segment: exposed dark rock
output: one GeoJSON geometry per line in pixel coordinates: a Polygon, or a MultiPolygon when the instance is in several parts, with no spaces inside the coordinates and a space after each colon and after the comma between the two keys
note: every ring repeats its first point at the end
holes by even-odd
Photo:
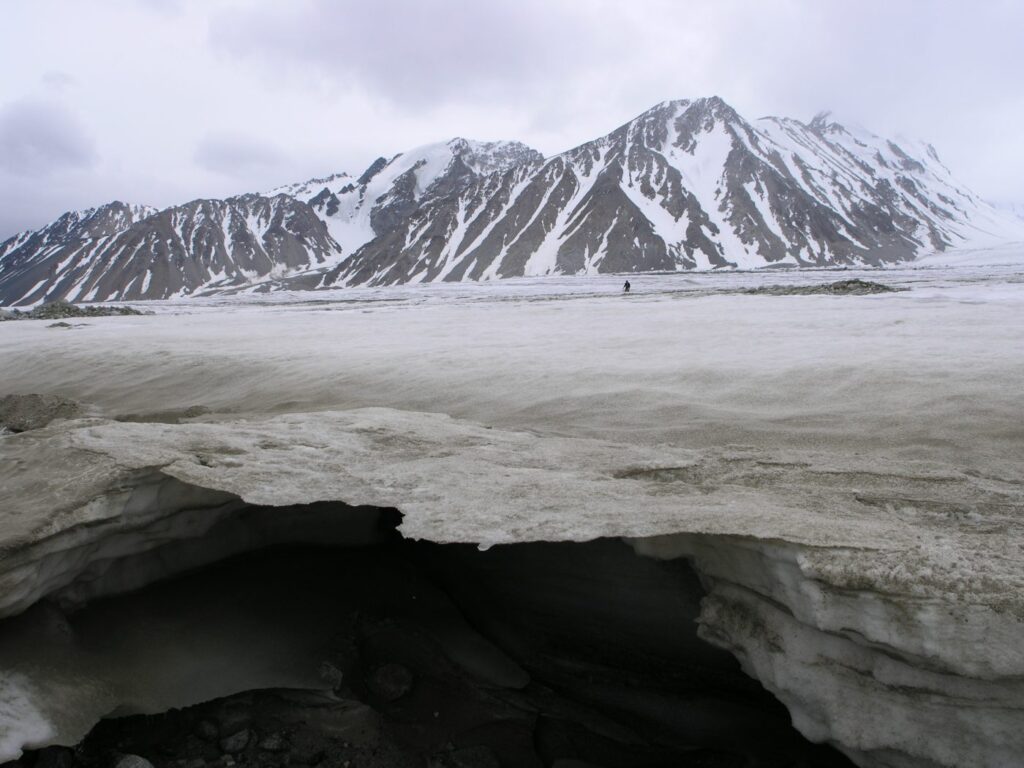
{"type": "Polygon", "coordinates": [[[409,693],[413,686],[414,676],[408,668],[400,664],[394,663],[389,663],[377,667],[366,682],[373,693],[386,702],[392,702],[409,693]]]}
{"type": "Polygon", "coordinates": [[[261,740],[258,745],[259,749],[270,752],[282,752],[287,748],[287,744],[281,733],[274,733],[268,735],[261,740]]]}
{"type": "MultiPolygon", "coordinates": [[[[125,306],[99,306],[95,305],[82,307],[77,306],[63,299],[57,299],[25,312],[18,310],[0,312],[0,320],[39,319],[43,320],[69,318],[85,318],[105,316],[119,316],[153,314],[144,312],[125,306]]],[[[72,327],[65,322],[59,322],[47,327],[72,327]]]]}
{"type": "Polygon", "coordinates": [[[343,683],[344,677],[343,672],[329,662],[322,662],[319,667],[319,676],[331,689],[339,689],[343,683]]]}
{"type": "Polygon", "coordinates": [[[20,432],[43,428],[56,419],[68,419],[80,416],[83,410],[81,404],[74,400],[54,395],[28,394],[30,395],[8,395],[0,399],[0,427],[4,427],[12,432],[20,432]]]}
{"type": "Polygon", "coordinates": [[[851,279],[816,285],[775,285],[746,289],[743,293],[754,295],[815,295],[819,294],[830,295],[863,295],[896,292],[907,289],[895,288],[874,282],[857,279],[851,279]]]}
{"type": "Polygon", "coordinates": [[[217,739],[219,734],[219,729],[214,721],[207,719],[202,719],[196,727],[196,734],[201,738],[207,741],[213,741],[217,739]]]}
{"type": "Polygon", "coordinates": [[[232,736],[247,729],[252,720],[251,709],[247,700],[242,698],[236,698],[219,709],[217,719],[219,726],[218,732],[223,736],[232,736]]]}
{"type": "Polygon", "coordinates": [[[130,307],[102,306],[95,306],[79,307],[61,298],[44,304],[26,313],[27,319],[51,319],[72,317],[76,318],[115,315],[141,315],[141,312],[130,307]]]}
{"type": "Polygon", "coordinates": [[[219,745],[222,752],[229,754],[236,754],[243,751],[249,745],[252,735],[248,729],[243,729],[221,739],[219,745]]]}
{"type": "Polygon", "coordinates": [[[378,157],[364,172],[356,182],[360,185],[367,185],[388,163],[387,159],[383,157],[378,157]]]}

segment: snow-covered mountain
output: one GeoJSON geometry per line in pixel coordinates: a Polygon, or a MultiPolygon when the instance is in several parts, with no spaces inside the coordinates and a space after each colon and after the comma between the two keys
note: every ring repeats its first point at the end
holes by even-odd
{"type": "Polygon", "coordinates": [[[425,202],[458,194],[479,178],[522,165],[538,165],[543,162],[543,155],[519,142],[480,142],[457,138],[447,142],[427,145],[397,155],[391,159],[379,158],[357,179],[343,173],[277,188],[273,192],[291,195],[311,205],[326,223],[332,235],[341,247],[343,256],[347,256],[377,237],[384,236],[402,225],[407,217],[425,202]]]}
{"type": "Polygon", "coordinates": [[[224,291],[308,288],[441,280],[477,280],[523,275],[892,263],[948,248],[1024,240],[1024,221],[1010,212],[994,208],[957,183],[931,146],[916,142],[895,143],[820,115],[808,123],[773,116],[749,122],[718,97],[664,102],[600,138],[550,158],[518,142],[475,142],[459,138],[377,160],[358,178],[342,173],[225,200],[200,200],[161,211],[118,203],[64,216],[39,231],[20,234],[0,245],[0,304],[31,304],[47,299],[95,300],[157,298],[224,291]]]}
{"type": "Polygon", "coordinates": [[[197,200],[160,211],[116,202],[80,213],[69,213],[41,230],[17,236],[0,245],[0,304],[29,304],[59,298],[83,301],[154,299],[194,293],[197,289],[246,284],[273,275],[284,275],[326,264],[339,250],[323,223],[308,206],[286,195],[264,196],[251,194],[222,200],[197,200]]]}
{"type": "Polygon", "coordinates": [[[0,305],[26,305],[59,298],[82,301],[157,299],[260,285],[264,288],[290,278],[289,287],[315,287],[329,271],[365,244],[396,229],[424,201],[460,193],[476,179],[524,164],[540,164],[542,155],[518,142],[474,142],[459,138],[375,161],[358,180],[343,173],[277,188],[265,194],[252,194],[221,200],[199,200],[162,210],[116,202],[83,212],[69,213],[39,231],[24,233],[0,244],[0,305]]]}
{"type": "Polygon", "coordinates": [[[427,201],[394,232],[374,240],[328,275],[323,284],[375,284],[421,280],[455,280],[560,273],[622,272],[786,265],[880,264],[910,259],[920,253],[978,241],[1024,237],[1024,229],[955,182],[930,145],[901,146],[862,131],[849,130],[821,115],[809,123],[771,117],[748,123],[719,98],[662,103],[605,136],[554,157],[539,166],[520,166],[503,174],[487,176],[461,194],[427,201]]]}

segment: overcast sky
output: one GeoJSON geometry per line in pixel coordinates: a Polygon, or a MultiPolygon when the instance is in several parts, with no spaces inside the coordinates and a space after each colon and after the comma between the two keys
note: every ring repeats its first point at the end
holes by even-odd
{"type": "Polygon", "coordinates": [[[2,0],[0,15],[0,238],[46,223],[64,211],[117,199],[163,206],[203,196],[224,196],[344,170],[358,175],[375,157],[459,135],[479,139],[520,139],[549,155],[597,137],[664,99],[720,95],[749,120],[772,113],[808,120],[822,108],[886,136],[909,135],[931,141],[954,174],[981,195],[997,201],[1024,202],[1024,3],[1017,0],[746,0],[287,0],[2,0]]]}

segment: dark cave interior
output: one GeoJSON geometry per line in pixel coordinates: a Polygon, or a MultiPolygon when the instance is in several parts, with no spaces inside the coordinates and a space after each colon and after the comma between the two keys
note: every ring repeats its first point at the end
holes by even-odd
{"type": "MultiPolygon", "coordinates": [[[[299,510],[309,521],[362,509],[364,533],[358,546],[345,546],[326,533],[320,546],[308,530],[291,543],[278,542],[170,577],[129,593],[99,598],[64,612],[69,630],[82,648],[124,659],[129,674],[173,695],[183,706],[157,711],[144,695],[107,714],[78,745],[37,749],[2,768],[107,768],[126,755],[139,755],[158,768],[301,765],[350,767],[639,768],[757,766],[827,768],[853,765],[833,748],[809,743],[792,728],[786,709],[741,669],[735,658],[696,636],[702,585],[686,560],[660,561],[641,557],[620,540],[504,545],[483,551],[472,545],[409,541],[400,537],[398,511],[323,503],[299,510]]],[[[264,513],[258,508],[240,509],[222,527],[243,525],[264,513]]],[[[173,550],[139,556],[175,556],[173,550]]]]}

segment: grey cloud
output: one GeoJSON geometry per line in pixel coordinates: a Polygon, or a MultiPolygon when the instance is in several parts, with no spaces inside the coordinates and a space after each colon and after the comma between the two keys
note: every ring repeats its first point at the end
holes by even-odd
{"type": "MultiPolygon", "coordinates": [[[[580,65],[577,42],[584,41],[590,46],[614,33],[604,25],[600,13],[573,13],[573,8],[586,11],[588,6],[525,0],[516,3],[463,0],[435,0],[431,2],[340,0],[314,0],[306,3],[251,6],[215,16],[208,27],[212,45],[230,55],[268,60],[275,66],[290,60],[308,73],[366,89],[373,94],[413,108],[434,107],[446,100],[485,102],[521,96],[540,80],[557,80],[580,65]]],[[[600,3],[588,7],[599,10],[600,3]]]]}
{"type": "Polygon", "coordinates": [[[1024,25],[1024,3],[1005,0],[969,4],[958,0],[860,0],[856,3],[780,0],[307,0],[123,0],[117,3],[70,4],[56,17],[41,3],[16,4],[0,27],[0,62],[10,77],[0,79],[0,105],[36,93],[75,107],[102,143],[101,162],[87,133],[64,108],[17,101],[0,110],[0,197],[25,198],[31,183],[68,192],[62,199],[39,196],[37,217],[26,209],[24,219],[51,219],[65,207],[85,207],[112,197],[167,204],[192,196],[232,194],[342,170],[358,173],[376,156],[455,136],[519,139],[551,154],[597,137],[662,100],[719,94],[747,118],[773,114],[807,119],[824,108],[884,135],[906,134],[931,141],[955,176],[983,196],[1024,201],[1024,146],[1018,128],[1024,120],[1024,97],[1018,81],[1024,59],[1018,36],[1024,25]],[[244,136],[270,136],[276,147],[244,136]],[[177,191],[157,191],[172,181],[177,191]]]}
{"type": "Polygon", "coordinates": [[[184,9],[183,0],[137,0],[142,7],[159,14],[168,15],[178,15],[182,13],[184,9]]]}
{"type": "MultiPolygon", "coordinates": [[[[646,0],[642,2],[518,0],[404,2],[400,0],[310,0],[302,3],[255,2],[212,16],[207,30],[212,47],[233,60],[261,66],[249,76],[303,84],[324,82],[383,101],[403,120],[421,120],[447,104],[457,104],[470,117],[493,109],[517,111],[522,125],[567,144],[539,147],[555,152],[600,134],[663,99],[721,95],[745,115],[778,114],[808,119],[821,109],[833,109],[882,134],[906,133],[931,141],[964,180],[998,194],[1023,193],[1020,171],[1000,177],[975,164],[987,146],[1004,158],[1019,157],[1019,138],[999,120],[1008,110],[1021,119],[1020,108],[1004,108],[1019,90],[1018,78],[1024,59],[1017,37],[1024,24],[1024,4],[1008,2],[968,4],[952,0],[863,0],[857,3],[717,0],[646,0]]],[[[356,115],[348,128],[366,132],[356,115]]],[[[465,132],[473,129],[454,124],[446,131],[465,132]]],[[[534,141],[530,135],[501,137],[534,141]]]]}
{"type": "Polygon", "coordinates": [[[77,79],[68,72],[60,70],[49,70],[42,74],[41,81],[43,86],[54,91],[59,92],[69,88],[77,84],[77,79]]]}
{"type": "Polygon", "coordinates": [[[0,243],[19,232],[43,226],[54,219],[62,211],[80,207],[81,189],[78,196],[68,193],[66,189],[57,185],[42,184],[31,178],[17,177],[7,174],[0,170],[0,243]]]}
{"type": "Polygon", "coordinates": [[[70,111],[58,104],[44,101],[23,100],[0,107],[0,169],[22,176],[48,175],[60,171],[90,167],[96,160],[94,141],[85,128],[70,111]]]}
{"type": "Polygon", "coordinates": [[[285,159],[283,154],[274,147],[250,138],[234,135],[214,135],[206,137],[200,141],[194,155],[195,161],[204,169],[228,176],[238,176],[283,164],[285,159]]]}

